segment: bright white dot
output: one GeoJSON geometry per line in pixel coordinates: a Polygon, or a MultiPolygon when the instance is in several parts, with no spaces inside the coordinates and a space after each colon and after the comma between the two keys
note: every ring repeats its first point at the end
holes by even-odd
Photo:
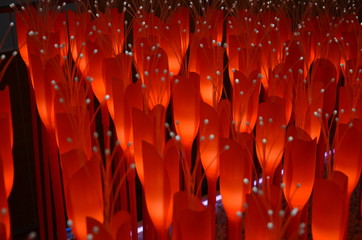
{"type": "Polygon", "coordinates": [[[268,222],[267,225],[268,230],[269,229],[273,229],[274,226],[272,222],[268,222]]]}
{"type": "Polygon", "coordinates": [[[289,142],[293,141],[293,137],[291,136],[289,136],[288,139],[289,142]]]}
{"type": "Polygon", "coordinates": [[[299,226],[299,228],[301,228],[302,229],[306,227],[306,223],[302,222],[301,222],[299,226]]]}
{"type": "Polygon", "coordinates": [[[93,234],[89,233],[87,236],[87,240],[93,240],[93,234]]]}
{"type": "Polygon", "coordinates": [[[204,119],[204,123],[206,126],[209,122],[209,120],[208,119],[204,119]]]}
{"type": "Polygon", "coordinates": [[[105,155],[110,155],[111,152],[110,149],[105,149],[105,155]]]}
{"type": "Polygon", "coordinates": [[[237,211],[236,214],[240,219],[242,216],[242,212],[241,211],[237,211]]]}
{"type": "Polygon", "coordinates": [[[271,216],[273,215],[273,210],[271,209],[268,210],[268,215],[271,216]]]}
{"type": "Polygon", "coordinates": [[[94,138],[98,138],[99,136],[98,132],[94,132],[93,135],[94,138]]]}
{"type": "Polygon", "coordinates": [[[244,178],[243,181],[243,183],[247,185],[248,183],[249,185],[249,179],[248,178],[244,178]]]}
{"type": "Polygon", "coordinates": [[[266,144],[267,143],[267,139],[265,138],[263,138],[262,141],[263,144],[266,144]]]}
{"type": "Polygon", "coordinates": [[[132,169],[135,169],[136,167],[136,166],[133,162],[132,165],[131,163],[129,167],[132,169]]]}
{"type": "Polygon", "coordinates": [[[70,219],[67,220],[67,225],[68,227],[72,227],[73,225],[73,221],[70,219]]]}
{"type": "Polygon", "coordinates": [[[229,145],[225,145],[224,148],[225,152],[227,150],[229,150],[230,146],[229,145]]]}
{"type": "Polygon", "coordinates": [[[210,134],[209,136],[209,140],[213,140],[215,138],[214,134],[210,134]]]}
{"type": "Polygon", "coordinates": [[[1,214],[3,215],[7,214],[7,208],[3,207],[2,209],[1,207],[1,214]]]}
{"type": "Polygon", "coordinates": [[[37,235],[36,232],[33,231],[29,233],[28,238],[29,239],[36,239],[37,235]]]}
{"type": "Polygon", "coordinates": [[[176,135],[175,138],[176,141],[181,141],[181,137],[178,135],[176,135]]]}
{"type": "Polygon", "coordinates": [[[94,226],[93,228],[93,232],[94,234],[98,234],[99,232],[99,227],[98,226],[94,226]]]}
{"type": "Polygon", "coordinates": [[[293,209],[290,214],[292,217],[297,215],[298,211],[298,208],[293,208],[293,209]]]}
{"type": "Polygon", "coordinates": [[[280,210],[279,212],[279,216],[282,217],[285,215],[285,211],[284,210],[280,210]]]}

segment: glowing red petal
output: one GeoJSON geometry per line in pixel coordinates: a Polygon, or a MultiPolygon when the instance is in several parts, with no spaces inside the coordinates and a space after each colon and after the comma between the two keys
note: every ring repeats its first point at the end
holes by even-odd
{"type": "Polygon", "coordinates": [[[130,57],[124,54],[121,54],[113,58],[108,58],[104,59],[103,68],[103,75],[105,83],[107,93],[111,97],[107,101],[107,105],[111,116],[114,120],[114,108],[121,102],[127,86],[132,83],[131,70],[132,70],[131,66],[132,62],[130,57]]]}
{"type": "Polygon", "coordinates": [[[204,140],[200,141],[199,149],[201,161],[203,167],[208,180],[218,181],[217,180],[219,173],[219,132],[220,134],[219,125],[219,121],[217,112],[208,104],[204,102],[201,102],[200,107],[200,122],[199,135],[204,137],[204,140]]]}
{"type": "Polygon", "coordinates": [[[177,134],[180,135],[182,144],[191,147],[195,137],[199,128],[200,100],[200,94],[199,75],[190,72],[189,77],[176,76],[174,81],[178,81],[178,83],[173,85],[173,113],[176,129],[177,134]]]}
{"type": "Polygon", "coordinates": [[[285,138],[285,126],[286,122],[285,117],[285,107],[284,103],[282,99],[278,99],[275,101],[270,100],[259,104],[259,110],[258,114],[259,118],[259,122],[256,127],[256,151],[258,158],[260,164],[263,170],[263,174],[272,178],[275,170],[279,164],[282,158],[284,150],[285,138]]]}
{"type": "Polygon", "coordinates": [[[0,91],[0,103],[2,107],[0,109],[0,156],[3,172],[3,178],[6,196],[9,197],[13,185],[14,175],[13,156],[12,152],[13,142],[13,135],[12,120],[10,100],[9,89],[7,86],[4,90],[0,91]]]}
{"type": "Polygon", "coordinates": [[[142,152],[142,141],[145,141],[152,144],[153,142],[153,137],[154,135],[151,122],[150,121],[147,117],[144,112],[136,108],[133,108],[132,111],[133,137],[134,135],[134,156],[136,167],[137,173],[143,186],[144,186],[144,170],[142,152]]]}
{"type": "Polygon", "coordinates": [[[233,119],[235,122],[236,131],[240,132],[245,132],[250,133],[254,128],[257,116],[259,95],[260,89],[260,79],[257,72],[255,70],[248,78],[238,71],[235,71],[234,75],[235,81],[236,79],[240,82],[234,85],[232,93],[232,101],[233,119]]]}
{"type": "Polygon", "coordinates": [[[102,69],[103,67],[103,63],[105,56],[103,52],[102,52],[98,43],[87,40],[86,43],[86,55],[85,55],[87,59],[88,65],[86,72],[88,77],[92,78],[91,85],[92,85],[92,89],[99,102],[103,102],[106,94],[106,92],[102,69]]]}
{"type": "Polygon", "coordinates": [[[361,158],[361,152],[360,147],[362,144],[362,137],[360,132],[358,128],[353,126],[349,126],[346,124],[341,124],[339,123],[337,127],[336,134],[334,139],[335,149],[333,168],[334,171],[339,171],[345,174],[348,178],[348,194],[351,195],[357,184],[359,180],[361,172],[362,165],[361,158]]]}
{"type": "Polygon", "coordinates": [[[110,232],[115,240],[119,239],[130,240],[131,238],[130,234],[131,230],[131,222],[129,213],[125,211],[117,211],[119,212],[115,213],[111,219],[110,228],[110,232]]]}
{"type": "Polygon", "coordinates": [[[102,223],[91,217],[87,217],[86,219],[87,229],[88,234],[92,234],[94,240],[112,240],[114,239],[107,230],[105,226],[102,223]]]}
{"type": "Polygon", "coordinates": [[[169,18],[166,20],[165,27],[162,33],[160,40],[161,47],[164,49],[167,54],[168,58],[169,66],[169,71],[173,73],[174,75],[178,75],[182,64],[184,56],[188,47],[189,41],[189,9],[184,7],[179,7],[173,11],[169,18]]]}
{"type": "Polygon", "coordinates": [[[237,212],[244,212],[244,204],[246,200],[246,194],[250,191],[251,181],[252,152],[249,146],[253,144],[253,139],[251,135],[244,133],[239,136],[240,140],[238,142],[228,139],[222,139],[220,146],[221,150],[220,161],[220,191],[222,198],[223,205],[225,209],[229,222],[238,222],[240,217],[237,216],[237,212]],[[245,184],[243,179],[248,179],[248,182],[245,184]],[[225,146],[229,146],[226,151],[225,146]]]}
{"type": "Polygon", "coordinates": [[[153,223],[155,227],[158,232],[166,232],[171,222],[168,221],[169,212],[171,200],[171,190],[168,172],[167,172],[164,161],[154,146],[144,141],[142,143],[142,149],[144,168],[144,189],[147,207],[150,216],[153,223]]]}
{"type": "Polygon", "coordinates": [[[91,217],[103,223],[103,208],[102,187],[100,169],[100,161],[95,157],[90,160],[75,173],[71,178],[69,182],[68,189],[66,189],[66,196],[68,207],[68,217],[73,220],[73,231],[78,239],[86,239],[87,235],[86,222],[86,217],[91,217]]]}
{"type": "Polygon", "coordinates": [[[200,89],[202,100],[212,106],[216,106],[221,98],[223,89],[223,62],[224,48],[218,46],[214,46],[210,47],[205,46],[203,47],[199,47],[196,53],[197,61],[199,66],[200,82],[200,89]]]}
{"type": "Polygon", "coordinates": [[[284,193],[286,200],[291,208],[297,208],[301,210],[307,202],[311,194],[313,187],[315,177],[316,161],[316,139],[312,140],[303,130],[293,127],[289,127],[287,134],[287,138],[292,140],[287,142],[285,147],[284,164],[284,182],[285,184],[284,193]],[[300,137],[300,135],[304,135],[304,137],[300,137]]]}
{"type": "Polygon", "coordinates": [[[175,141],[171,138],[167,143],[165,147],[164,160],[165,167],[169,177],[171,197],[170,202],[168,213],[168,217],[167,222],[170,223],[172,222],[173,214],[174,194],[180,190],[180,157],[179,150],[177,146],[175,145],[175,141]]]}
{"type": "Polygon", "coordinates": [[[143,81],[146,87],[146,94],[148,101],[148,105],[151,110],[158,104],[160,104],[167,108],[170,98],[171,93],[169,76],[169,72],[168,60],[166,52],[162,48],[158,48],[149,55],[143,59],[143,65],[144,71],[143,81]]]}
{"type": "Polygon", "coordinates": [[[331,115],[334,109],[336,100],[336,96],[337,76],[336,68],[333,66],[332,62],[327,59],[319,58],[313,62],[312,73],[311,77],[313,82],[314,81],[318,81],[323,82],[324,86],[323,110],[323,113],[327,113],[331,115]]]}
{"type": "Polygon", "coordinates": [[[57,65],[53,63],[54,59],[48,60],[44,65],[41,58],[42,57],[35,55],[30,55],[30,70],[33,77],[34,84],[35,96],[38,111],[42,121],[47,128],[51,129],[53,125],[53,104],[54,92],[53,88],[50,81],[57,77],[57,76],[52,73],[57,72],[57,65]],[[51,74],[54,78],[49,79],[51,74]]]}
{"type": "Polygon", "coordinates": [[[172,239],[177,240],[208,240],[212,238],[211,227],[211,217],[209,209],[202,205],[201,201],[194,195],[190,195],[185,192],[177,192],[174,196],[174,209],[173,226],[172,239]]]}
{"type": "Polygon", "coordinates": [[[230,134],[231,124],[231,115],[232,117],[231,103],[229,100],[225,99],[224,99],[219,102],[218,107],[219,122],[220,128],[220,136],[226,138],[228,138],[230,134]]]}
{"type": "Polygon", "coordinates": [[[325,179],[316,179],[315,181],[313,198],[312,205],[313,209],[312,216],[312,231],[313,239],[319,240],[326,239],[335,240],[343,239],[344,231],[343,227],[344,213],[347,209],[345,209],[347,185],[347,177],[343,174],[341,174],[344,179],[345,184],[342,186],[336,182],[325,179]]]}

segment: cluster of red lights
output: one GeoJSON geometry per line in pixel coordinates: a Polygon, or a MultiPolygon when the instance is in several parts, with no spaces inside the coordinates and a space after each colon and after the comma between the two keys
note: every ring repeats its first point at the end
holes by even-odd
{"type": "MultiPolygon", "coordinates": [[[[28,69],[32,100],[42,122],[43,153],[36,160],[37,179],[39,226],[38,236],[42,239],[66,239],[66,224],[71,227],[77,239],[138,239],[136,177],[142,184],[143,239],[206,239],[215,239],[215,199],[218,188],[227,217],[228,239],[307,239],[309,231],[315,240],[346,239],[351,195],[359,182],[362,166],[362,28],[353,7],[342,9],[335,15],[322,4],[302,4],[297,18],[295,5],[252,2],[230,4],[224,1],[204,2],[164,2],[116,3],[112,1],[102,6],[77,3],[77,11],[62,11],[64,5],[56,5],[42,1],[36,8],[11,6],[16,11],[16,29],[20,54],[28,69]],[[208,207],[201,204],[202,184],[206,176],[208,207]]],[[[0,92],[0,239],[10,239],[10,225],[7,199],[11,191],[14,176],[12,157],[12,124],[8,88],[0,92]]],[[[37,125],[34,117],[33,131],[37,125]]]]}

